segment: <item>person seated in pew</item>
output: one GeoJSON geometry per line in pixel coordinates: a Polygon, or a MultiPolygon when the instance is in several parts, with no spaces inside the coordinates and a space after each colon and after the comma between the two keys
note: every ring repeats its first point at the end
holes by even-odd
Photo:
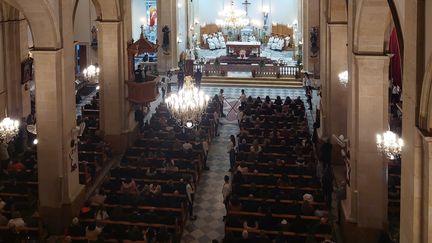
{"type": "Polygon", "coordinates": [[[8,219],[3,213],[3,211],[4,210],[0,209],[0,226],[7,226],[9,220],[8,219]]]}
{"type": "Polygon", "coordinates": [[[309,232],[306,237],[305,243],[318,243],[318,241],[316,239],[314,234],[310,232],[309,232]]]}
{"type": "Polygon", "coordinates": [[[26,226],[26,224],[23,219],[19,211],[14,211],[16,212],[12,212],[11,217],[11,219],[9,220],[7,225],[9,229],[18,229],[26,226]]]}
{"type": "Polygon", "coordinates": [[[154,166],[150,166],[152,167],[149,167],[146,171],[145,175],[148,177],[155,177],[157,174],[157,168],[154,166]]]}
{"type": "Polygon", "coordinates": [[[248,147],[247,142],[245,138],[244,137],[241,141],[241,143],[239,145],[239,152],[248,152],[249,150],[249,145],[248,147]]]}
{"type": "Polygon", "coordinates": [[[123,193],[137,193],[137,186],[135,180],[129,177],[128,177],[123,181],[122,180],[121,185],[120,192],[123,193]]]}
{"type": "Polygon", "coordinates": [[[274,102],[275,105],[282,105],[283,103],[283,102],[280,96],[277,96],[274,102]]]}
{"type": "Polygon", "coordinates": [[[241,211],[242,209],[242,205],[239,199],[236,195],[232,195],[229,201],[228,207],[229,211],[241,211]]]}
{"type": "Polygon", "coordinates": [[[67,235],[71,236],[75,236],[79,237],[80,236],[84,236],[85,234],[85,229],[79,224],[79,220],[76,216],[75,218],[73,218],[71,223],[67,229],[67,235]]]}
{"type": "Polygon", "coordinates": [[[162,189],[160,185],[152,184],[150,184],[149,189],[150,193],[153,195],[160,195],[162,193],[162,189]]]}
{"type": "Polygon", "coordinates": [[[290,228],[290,230],[296,233],[303,233],[307,232],[307,227],[305,223],[301,217],[300,214],[297,214],[295,218],[292,222],[290,228]]]}
{"type": "Polygon", "coordinates": [[[90,203],[89,202],[85,202],[83,207],[80,209],[80,213],[79,218],[87,219],[94,218],[94,210],[90,207],[90,203]]]}
{"type": "Polygon", "coordinates": [[[244,179],[242,173],[239,171],[238,171],[234,174],[232,184],[237,184],[239,185],[244,184],[244,179]]]}
{"type": "Polygon", "coordinates": [[[287,243],[285,236],[284,236],[282,231],[279,231],[277,236],[275,238],[273,242],[276,243],[287,243]]]}
{"type": "Polygon", "coordinates": [[[241,173],[244,174],[249,172],[249,170],[245,162],[241,162],[236,169],[241,173]]]}
{"type": "Polygon", "coordinates": [[[139,227],[135,225],[130,227],[129,228],[126,232],[127,236],[127,239],[131,241],[143,241],[144,239],[143,233],[139,228],[139,227]]]}
{"type": "Polygon", "coordinates": [[[252,147],[251,145],[250,150],[251,154],[256,155],[262,151],[262,147],[259,144],[258,138],[257,140],[256,138],[253,142],[252,147]]]}
{"type": "Polygon", "coordinates": [[[156,238],[157,242],[162,243],[167,243],[171,242],[171,235],[168,231],[167,227],[165,226],[162,226],[156,236],[156,238]]]}
{"type": "Polygon", "coordinates": [[[87,239],[91,242],[96,241],[98,240],[98,236],[102,233],[103,228],[98,226],[97,227],[95,223],[91,223],[86,227],[85,232],[86,232],[85,235],[87,239]]]}
{"type": "Polygon", "coordinates": [[[107,197],[105,190],[102,187],[98,189],[95,195],[92,196],[89,200],[91,205],[97,206],[102,205],[103,205],[107,197]]]}
{"type": "Polygon", "coordinates": [[[312,204],[308,201],[303,201],[301,207],[301,214],[307,216],[313,216],[315,211],[315,210],[312,204]]]}
{"type": "Polygon", "coordinates": [[[15,160],[10,161],[8,167],[8,173],[11,174],[18,174],[24,172],[26,169],[25,165],[21,162],[19,160],[15,159],[15,160]]]}
{"type": "Polygon", "coordinates": [[[100,205],[95,214],[95,219],[98,220],[105,220],[109,219],[109,216],[103,204],[101,205],[100,205]]]}
{"type": "Polygon", "coordinates": [[[265,214],[265,216],[261,218],[260,222],[259,224],[261,229],[268,230],[273,230],[276,226],[276,221],[274,217],[273,219],[272,212],[269,208],[265,214]]]}

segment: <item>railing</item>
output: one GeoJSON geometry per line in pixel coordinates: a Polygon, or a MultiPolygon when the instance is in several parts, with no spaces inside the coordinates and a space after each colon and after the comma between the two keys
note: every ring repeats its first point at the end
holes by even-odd
{"type": "Polygon", "coordinates": [[[280,77],[289,78],[296,78],[300,73],[299,67],[295,66],[282,66],[270,64],[266,64],[265,66],[261,67],[257,64],[244,64],[228,65],[222,62],[218,67],[213,63],[208,63],[202,64],[196,63],[198,64],[194,64],[194,70],[200,69],[203,72],[204,76],[225,76],[227,72],[231,71],[244,72],[255,72],[256,77],[269,77],[282,78],[280,77]]]}
{"type": "Polygon", "coordinates": [[[160,81],[160,77],[151,75],[148,74],[146,77],[146,81],[144,82],[127,81],[128,91],[128,95],[127,99],[131,102],[138,104],[146,104],[155,101],[159,95],[159,91],[158,86],[160,81]]]}

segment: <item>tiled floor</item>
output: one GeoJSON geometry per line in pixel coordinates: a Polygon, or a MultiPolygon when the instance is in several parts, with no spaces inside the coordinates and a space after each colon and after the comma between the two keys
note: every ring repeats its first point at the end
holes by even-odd
{"type": "MultiPolygon", "coordinates": [[[[215,239],[221,241],[224,236],[224,223],[222,219],[225,214],[225,209],[222,200],[222,193],[223,179],[225,175],[231,175],[228,171],[229,167],[229,159],[226,150],[226,145],[231,134],[236,135],[239,131],[238,125],[235,119],[236,115],[232,116],[228,113],[235,112],[236,108],[235,104],[242,88],[224,87],[202,87],[203,91],[207,94],[211,96],[218,93],[220,88],[223,88],[227,102],[225,102],[224,113],[228,115],[228,119],[221,119],[220,136],[215,138],[210,146],[207,164],[211,167],[209,171],[204,171],[201,177],[197,190],[194,206],[194,213],[198,219],[194,221],[188,221],[183,232],[182,243],[208,243],[215,239]],[[231,106],[235,106],[233,110],[231,106]]],[[[300,96],[305,102],[304,89],[282,89],[248,88],[244,88],[247,95],[258,96],[264,97],[268,95],[273,99],[279,94],[282,98],[287,96],[294,97],[300,96]]],[[[314,111],[307,111],[309,125],[312,125],[314,117],[314,111]]]]}
{"type": "Polygon", "coordinates": [[[187,243],[208,243],[214,239],[221,240],[224,235],[224,223],[222,219],[225,214],[225,208],[222,201],[222,193],[223,179],[225,175],[229,175],[229,159],[226,150],[226,146],[229,135],[238,133],[238,126],[235,124],[226,124],[221,126],[220,131],[220,136],[213,140],[210,149],[207,163],[210,168],[210,171],[204,171],[201,177],[201,181],[197,187],[197,191],[194,206],[194,213],[197,217],[197,220],[188,222],[183,232],[182,242],[187,243]]]}

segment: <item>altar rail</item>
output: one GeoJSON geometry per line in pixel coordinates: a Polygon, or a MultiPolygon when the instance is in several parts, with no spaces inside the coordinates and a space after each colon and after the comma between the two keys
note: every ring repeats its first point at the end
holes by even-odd
{"type": "Polygon", "coordinates": [[[159,93],[158,86],[160,81],[160,77],[151,75],[148,74],[146,77],[146,81],[144,82],[127,81],[128,91],[128,95],[127,99],[131,102],[138,104],[146,104],[155,101],[159,95],[159,93]]]}
{"type": "Polygon", "coordinates": [[[229,65],[222,63],[218,66],[214,65],[214,63],[207,63],[205,64],[194,64],[194,70],[200,69],[205,76],[225,76],[227,72],[233,71],[240,72],[248,72],[255,73],[255,77],[268,77],[293,78],[297,78],[300,73],[300,69],[296,66],[280,66],[271,64],[267,64],[261,68],[258,64],[243,64],[229,65]]]}

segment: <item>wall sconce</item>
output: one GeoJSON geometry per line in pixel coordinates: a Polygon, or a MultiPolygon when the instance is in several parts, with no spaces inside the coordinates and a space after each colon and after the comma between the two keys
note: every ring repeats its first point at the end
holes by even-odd
{"type": "Polygon", "coordinates": [[[183,7],[182,3],[178,3],[177,6],[178,8],[182,8],[183,7]]]}

